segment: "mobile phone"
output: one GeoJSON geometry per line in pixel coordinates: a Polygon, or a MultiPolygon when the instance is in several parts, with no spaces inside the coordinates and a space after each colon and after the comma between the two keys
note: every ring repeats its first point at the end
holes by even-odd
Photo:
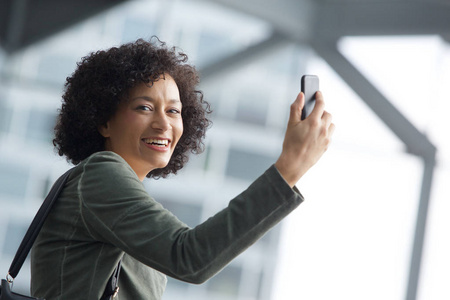
{"type": "Polygon", "coordinates": [[[318,76],[314,75],[303,75],[301,79],[301,91],[304,93],[305,97],[305,104],[302,113],[301,119],[303,120],[307,117],[309,116],[313,109],[315,104],[315,95],[318,90],[319,92],[319,80],[318,76]]]}

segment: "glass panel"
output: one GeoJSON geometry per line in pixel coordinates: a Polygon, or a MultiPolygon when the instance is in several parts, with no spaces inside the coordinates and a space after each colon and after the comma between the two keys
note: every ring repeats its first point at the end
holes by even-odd
{"type": "Polygon", "coordinates": [[[7,227],[7,229],[5,237],[5,241],[3,244],[3,250],[2,252],[7,255],[14,256],[28,228],[29,224],[24,223],[24,224],[10,222],[7,227]]]}
{"type": "Polygon", "coordinates": [[[230,40],[229,36],[221,35],[217,32],[202,31],[200,37],[198,49],[198,56],[197,67],[200,68],[206,66],[215,62],[227,56],[236,51],[237,45],[230,40]]]}
{"type": "Polygon", "coordinates": [[[239,292],[239,287],[241,279],[242,274],[242,270],[240,267],[229,265],[209,281],[207,282],[207,286],[208,290],[232,296],[237,296],[239,292]]]}
{"type": "Polygon", "coordinates": [[[70,75],[74,70],[76,66],[76,58],[73,59],[67,56],[54,54],[42,56],[38,69],[38,74],[39,80],[49,81],[63,84],[65,81],[66,77],[70,75]]]}
{"type": "Polygon", "coordinates": [[[238,104],[237,109],[236,119],[243,122],[255,124],[263,126],[265,125],[267,112],[268,100],[266,95],[260,94],[258,95],[257,91],[253,90],[246,92],[244,91],[240,91],[238,104]]]}
{"type": "Polygon", "coordinates": [[[226,175],[232,177],[253,181],[275,162],[275,158],[256,153],[251,152],[247,152],[239,149],[231,149],[228,156],[228,162],[226,171],[226,175]]]}
{"type": "Polygon", "coordinates": [[[159,199],[158,201],[168,210],[172,212],[175,216],[183,222],[187,224],[188,226],[193,227],[200,223],[202,211],[202,206],[191,203],[184,203],[176,201],[165,199],[159,199]]]}
{"type": "Polygon", "coordinates": [[[156,35],[156,28],[155,24],[146,20],[138,19],[133,19],[127,18],[124,23],[122,35],[122,42],[132,42],[139,38],[144,38],[142,39],[148,40],[151,36],[156,35]]]}
{"type": "Polygon", "coordinates": [[[174,290],[175,290],[179,293],[187,293],[188,289],[191,285],[190,283],[184,282],[173,278],[169,276],[166,278],[168,279],[167,284],[167,289],[174,290]]]}
{"type": "MultiPolygon", "coordinates": [[[[3,161],[0,161],[0,194],[3,194],[7,196],[14,196],[20,198],[24,198],[25,196],[28,178],[29,176],[29,170],[26,168],[21,166],[16,163],[11,163],[3,161]]],[[[8,197],[1,197],[8,201],[8,197]]]]}
{"type": "Polygon", "coordinates": [[[8,108],[5,102],[6,102],[3,96],[0,93],[0,134],[8,132],[9,128],[9,124],[11,119],[11,111],[9,107],[8,108]]]}
{"type": "Polygon", "coordinates": [[[55,125],[56,119],[56,112],[43,111],[35,110],[31,110],[29,118],[27,128],[27,133],[26,135],[27,139],[32,139],[38,141],[50,142],[53,138],[53,129],[55,125]]]}

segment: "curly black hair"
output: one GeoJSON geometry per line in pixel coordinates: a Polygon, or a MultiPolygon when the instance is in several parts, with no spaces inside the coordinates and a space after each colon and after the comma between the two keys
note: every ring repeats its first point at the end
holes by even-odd
{"type": "Polygon", "coordinates": [[[91,53],[79,62],[75,71],[66,81],[62,104],[55,128],[55,137],[52,142],[59,156],[66,156],[67,160],[75,165],[96,152],[105,150],[105,139],[98,131],[99,126],[106,124],[115,113],[119,103],[125,99],[129,90],[142,82],[150,86],[164,74],[169,74],[175,81],[178,87],[183,108],[182,115],[184,131],[167,166],[163,168],[153,170],[146,176],[156,178],[165,177],[170,174],[176,174],[188,160],[188,152],[196,154],[203,152],[205,133],[211,122],[206,116],[211,112],[209,103],[203,99],[203,93],[197,89],[199,82],[199,75],[195,68],[187,63],[188,57],[174,47],[170,48],[156,37],[152,37],[148,42],[142,39],[116,47],[91,53]]]}

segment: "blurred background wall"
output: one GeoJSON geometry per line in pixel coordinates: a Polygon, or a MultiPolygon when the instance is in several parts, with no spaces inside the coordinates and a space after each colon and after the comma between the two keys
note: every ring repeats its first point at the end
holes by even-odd
{"type": "MultiPolygon", "coordinates": [[[[194,158],[178,176],[146,183],[149,193],[190,226],[194,226],[222,208],[276,160],[280,152],[290,104],[298,94],[301,74],[318,74],[322,90],[337,127],[332,145],[321,161],[297,184],[307,200],[299,209],[207,283],[198,286],[170,280],[163,299],[318,299],[449,299],[450,270],[449,206],[450,152],[448,113],[450,94],[450,48],[448,42],[450,27],[450,5],[441,1],[296,1],[292,0],[206,1],[53,1],[1,0],[0,8],[0,268],[5,274],[26,229],[52,183],[69,165],[54,153],[51,142],[52,132],[66,77],[72,73],[81,57],[91,52],[154,35],[185,52],[200,71],[205,98],[212,104],[214,125],[208,133],[206,153],[194,158]]],[[[29,268],[27,263],[15,284],[15,290],[28,291],[29,268]]]]}

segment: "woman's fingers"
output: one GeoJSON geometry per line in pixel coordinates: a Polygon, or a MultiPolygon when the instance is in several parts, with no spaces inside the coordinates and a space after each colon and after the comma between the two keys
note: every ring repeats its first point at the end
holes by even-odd
{"type": "Polygon", "coordinates": [[[321,118],[323,114],[325,106],[325,104],[323,96],[321,92],[319,91],[317,91],[315,95],[315,104],[313,109],[310,115],[311,118],[321,118]]]}
{"type": "Polygon", "coordinates": [[[301,121],[301,113],[304,103],[304,97],[303,92],[299,94],[291,106],[290,117],[283,144],[283,150],[279,158],[276,163],[276,166],[285,180],[292,186],[302,177],[304,173],[316,163],[327,149],[336,126],[332,122],[332,115],[324,110],[325,105],[323,95],[317,91],[315,106],[310,116],[301,121]]]}
{"type": "Polygon", "coordinates": [[[301,91],[297,96],[296,100],[291,104],[290,111],[290,116],[289,123],[296,123],[301,121],[301,116],[303,107],[304,107],[305,102],[305,98],[303,93],[301,91]]]}

